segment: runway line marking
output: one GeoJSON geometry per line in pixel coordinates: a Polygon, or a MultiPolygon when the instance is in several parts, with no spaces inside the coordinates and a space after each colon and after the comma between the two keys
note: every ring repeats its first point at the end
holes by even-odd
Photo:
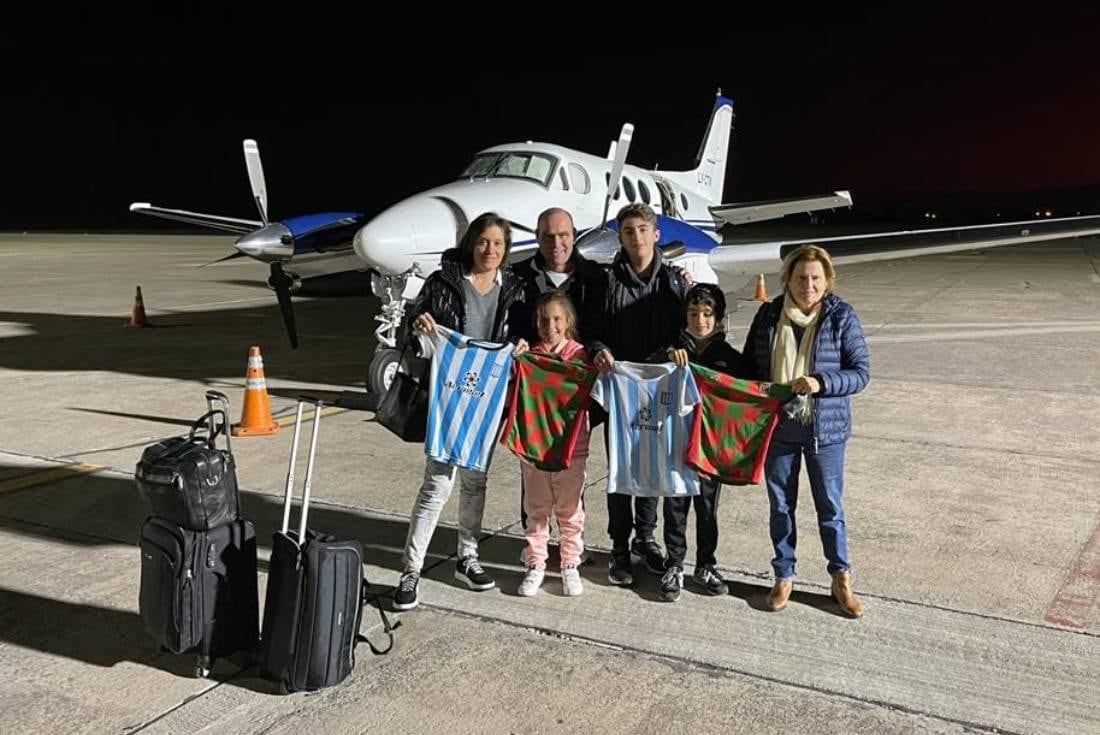
{"type": "MultiPolygon", "coordinates": [[[[332,406],[327,406],[322,409],[322,416],[326,416],[348,412],[350,409],[343,408],[332,406]]],[[[291,414],[275,420],[275,422],[281,427],[293,425],[295,418],[295,414],[291,414]]],[[[303,424],[313,419],[313,412],[311,410],[303,416],[303,424]]]]}
{"type": "Polygon", "coordinates": [[[1074,563],[1070,566],[1062,585],[1043,618],[1045,622],[1055,625],[1083,629],[1089,612],[1096,603],[1100,587],[1100,515],[1092,532],[1074,563]]]}

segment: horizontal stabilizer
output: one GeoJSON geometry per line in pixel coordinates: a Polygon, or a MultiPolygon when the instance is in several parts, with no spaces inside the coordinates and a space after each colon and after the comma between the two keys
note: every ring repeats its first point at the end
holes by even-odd
{"type": "Polygon", "coordinates": [[[788,199],[754,202],[721,204],[709,208],[710,213],[716,218],[730,225],[737,225],[780,218],[789,215],[852,206],[852,198],[848,191],[837,191],[830,195],[811,196],[788,199]]]}

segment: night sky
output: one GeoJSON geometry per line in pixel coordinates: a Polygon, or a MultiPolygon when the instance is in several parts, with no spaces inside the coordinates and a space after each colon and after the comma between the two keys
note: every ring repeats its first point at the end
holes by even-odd
{"type": "Polygon", "coordinates": [[[311,22],[277,32],[218,32],[197,18],[115,29],[109,35],[85,33],[78,20],[42,36],[2,31],[4,69],[0,230],[156,229],[162,225],[126,211],[131,200],[255,219],[241,151],[243,137],[259,140],[273,218],[329,209],[374,213],[411,194],[453,178],[479,148],[531,138],[603,155],[625,120],[637,126],[629,162],[675,170],[692,166],[717,87],[734,100],[736,114],[725,200],[742,201],[851,189],[859,212],[878,214],[903,203],[1032,201],[1066,209],[1100,194],[1100,11],[1016,15],[966,10],[947,16],[916,9],[790,14],[783,20],[714,15],[707,28],[729,28],[689,46],[672,42],[692,39],[670,26],[637,24],[619,33],[608,20],[592,23],[593,32],[541,33],[533,23],[495,21],[480,32],[461,31],[448,43],[407,27],[359,27],[349,21],[336,35],[311,22]]]}

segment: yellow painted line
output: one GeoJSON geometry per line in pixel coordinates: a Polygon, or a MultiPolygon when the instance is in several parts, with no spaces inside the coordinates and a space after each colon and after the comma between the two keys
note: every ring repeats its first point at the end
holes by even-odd
{"type": "MultiPolygon", "coordinates": [[[[351,409],[342,408],[333,406],[327,406],[322,408],[321,416],[325,416],[339,414],[347,412],[351,409]]],[[[292,426],[295,420],[296,414],[291,414],[277,419],[276,422],[280,427],[292,426]]],[[[303,423],[311,421],[314,415],[314,409],[307,408],[304,412],[303,419],[303,423]]]]}
{"type": "Polygon", "coordinates": [[[106,469],[106,466],[82,463],[76,463],[67,465],[51,467],[33,471],[19,476],[0,481],[0,494],[15,490],[100,471],[106,469]]]}

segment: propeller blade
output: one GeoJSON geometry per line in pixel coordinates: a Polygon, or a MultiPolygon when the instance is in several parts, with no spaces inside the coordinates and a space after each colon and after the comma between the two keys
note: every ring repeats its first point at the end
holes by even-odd
{"type": "Polygon", "coordinates": [[[204,264],[197,266],[199,268],[204,268],[208,266],[243,257],[247,257],[246,253],[239,251],[235,252],[204,264]]]}
{"type": "Polygon", "coordinates": [[[601,223],[607,222],[612,195],[618,187],[634,130],[634,126],[629,123],[624,123],[618,142],[615,146],[613,162],[608,183],[608,189],[605,199],[605,204],[603,216],[601,223]]]}
{"type": "Polygon", "coordinates": [[[257,143],[251,139],[245,139],[243,143],[244,155],[253,197],[264,225],[268,225],[268,203],[265,179],[257,143]]]}
{"type": "Polygon", "coordinates": [[[284,271],[281,263],[275,262],[270,265],[270,277],[268,283],[275,291],[286,331],[292,348],[298,348],[298,343],[293,306],[290,290],[292,279],[284,271]]]}

